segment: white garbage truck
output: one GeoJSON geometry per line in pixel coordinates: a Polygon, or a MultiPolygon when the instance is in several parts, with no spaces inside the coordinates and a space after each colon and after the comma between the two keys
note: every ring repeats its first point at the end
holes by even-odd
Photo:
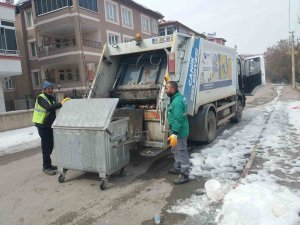
{"type": "Polygon", "coordinates": [[[155,156],[168,147],[167,139],[168,135],[168,126],[166,118],[166,107],[169,101],[164,90],[164,86],[167,80],[172,80],[177,82],[181,92],[187,99],[190,130],[189,140],[211,143],[215,139],[217,127],[229,120],[236,123],[242,118],[242,111],[245,105],[245,95],[252,95],[257,88],[265,83],[264,57],[260,56],[245,58],[241,58],[234,49],[202,39],[203,38],[177,33],[172,35],[158,37],[142,40],[139,36],[130,42],[111,45],[104,48],[88,98],[119,98],[119,103],[115,113],[119,116],[129,117],[129,129],[132,137],[143,137],[138,139],[144,150],[140,153],[145,156],[155,156]]]}
{"type": "Polygon", "coordinates": [[[187,99],[190,130],[189,140],[211,143],[215,138],[217,128],[226,121],[239,122],[242,116],[242,111],[245,105],[245,95],[251,95],[257,88],[265,83],[264,58],[260,56],[245,58],[241,58],[234,49],[193,36],[177,33],[172,35],[151,38],[143,40],[140,36],[129,42],[105,46],[98,64],[95,76],[86,99],[68,101],[61,110],[54,124],[55,146],[57,153],[57,160],[58,168],[61,173],[60,182],[63,182],[66,169],[74,169],[99,172],[102,183],[102,189],[106,188],[106,176],[120,169],[122,174],[123,168],[129,161],[128,150],[138,146],[141,155],[151,157],[156,156],[168,148],[167,140],[169,133],[166,115],[166,107],[169,103],[169,99],[165,93],[164,87],[168,80],[177,81],[180,91],[187,99]],[[101,136],[106,144],[97,146],[97,138],[92,138],[87,133],[93,134],[94,130],[99,130],[101,136]],[[117,125],[115,118],[124,118],[128,120],[117,125]],[[97,157],[103,159],[103,164],[99,165],[97,157]],[[96,152],[101,150],[101,154],[96,152]]]}

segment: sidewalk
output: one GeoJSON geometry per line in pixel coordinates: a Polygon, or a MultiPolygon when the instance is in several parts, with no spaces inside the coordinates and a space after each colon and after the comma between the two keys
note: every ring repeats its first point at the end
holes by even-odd
{"type": "Polygon", "coordinates": [[[21,151],[37,147],[40,145],[40,138],[37,131],[36,127],[32,126],[32,127],[23,128],[4,132],[0,132],[0,157],[4,155],[10,154],[12,153],[21,151]]]}

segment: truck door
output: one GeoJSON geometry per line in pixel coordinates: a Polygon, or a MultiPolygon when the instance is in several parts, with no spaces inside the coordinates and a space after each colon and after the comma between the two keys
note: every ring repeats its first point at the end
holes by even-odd
{"type": "Polygon", "coordinates": [[[265,69],[264,60],[263,56],[259,56],[255,57],[244,58],[243,79],[242,78],[243,83],[242,88],[240,87],[242,91],[245,95],[254,95],[254,94],[259,87],[265,85],[265,69]]]}

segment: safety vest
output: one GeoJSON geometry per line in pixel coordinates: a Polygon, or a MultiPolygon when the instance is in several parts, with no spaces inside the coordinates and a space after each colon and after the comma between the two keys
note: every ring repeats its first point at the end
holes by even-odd
{"type": "MultiPolygon", "coordinates": [[[[43,107],[38,104],[38,98],[36,100],[33,116],[32,121],[33,123],[44,124],[46,116],[50,113],[46,111],[43,107]]],[[[51,103],[49,99],[45,96],[45,94],[41,93],[38,97],[41,97],[46,100],[49,104],[50,106],[51,104],[51,103]]]]}

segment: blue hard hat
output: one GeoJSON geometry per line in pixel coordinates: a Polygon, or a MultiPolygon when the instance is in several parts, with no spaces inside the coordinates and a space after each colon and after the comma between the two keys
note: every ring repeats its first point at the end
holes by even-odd
{"type": "Polygon", "coordinates": [[[45,80],[43,84],[43,89],[45,89],[51,87],[53,88],[53,84],[48,81],[45,80]]]}

